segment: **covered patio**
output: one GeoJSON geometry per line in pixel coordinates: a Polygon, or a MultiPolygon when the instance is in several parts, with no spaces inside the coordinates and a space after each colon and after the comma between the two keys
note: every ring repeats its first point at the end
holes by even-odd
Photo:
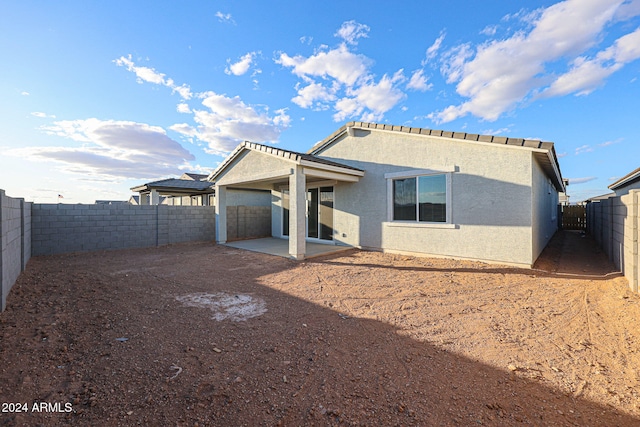
{"type": "Polygon", "coordinates": [[[227,208],[226,197],[228,189],[255,189],[280,191],[283,195],[280,205],[272,205],[272,236],[282,238],[269,241],[252,243],[236,242],[230,245],[248,245],[256,248],[264,244],[275,254],[299,260],[320,253],[327,253],[345,248],[335,245],[333,223],[333,194],[335,185],[342,183],[357,183],[365,173],[360,169],[307,154],[299,153],[254,143],[245,142],[237,147],[231,154],[212,174],[208,179],[215,182],[216,202],[216,235],[218,244],[227,244],[227,208]],[[274,220],[274,210],[277,214],[274,220]]]}
{"type": "MultiPolygon", "coordinates": [[[[269,237],[265,238],[235,241],[226,243],[225,245],[234,248],[263,253],[288,258],[290,257],[289,250],[289,241],[284,239],[269,237]]],[[[337,253],[353,249],[351,246],[331,245],[311,242],[306,242],[306,248],[305,258],[310,258],[337,253]]]]}

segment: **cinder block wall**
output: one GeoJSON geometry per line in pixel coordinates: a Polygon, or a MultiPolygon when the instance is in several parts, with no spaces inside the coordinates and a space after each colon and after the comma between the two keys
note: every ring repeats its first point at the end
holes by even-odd
{"type": "Polygon", "coordinates": [[[589,203],[587,207],[587,223],[589,232],[614,264],[625,276],[629,282],[629,288],[638,293],[638,282],[640,258],[638,248],[638,230],[640,222],[640,210],[639,205],[640,191],[632,190],[629,194],[619,197],[612,197],[600,201],[589,203]]]}
{"type": "Polygon", "coordinates": [[[235,240],[251,238],[267,237],[271,236],[271,206],[227,206],[227,240],[231,241],[235,240]]]}
{"type": "MultiPolygon", "coordinates": [[[[5,309],[7,295],[31,256],[46,255],[74,252],[149,247],[189,241],[215,241],[215,206],[183,206],[83,205],[57,204],[33,204],[20,199],[7,197],[4,191],[0,189],[0,232],[1,236],[0,279],[2,290],[0,297],[0,311],[5,309]]],[[[229,235],[236,239],[271,235],[271,208],[267,206],[231,206],[227,215],[236,222],[229,224],[229,235]]]]}
{"type": "Polygon", "coordinates": [[[21,199],[8,197],[3,190],[0,190],[0,225],[1,245],[0,268],[0,280],[2,288],[0,299],[0,311],[5,309],[7,296],[19,275],[25,268],[31,254],[31,228],[30,221],[32,204],[21,199]]]}
{"type": "Polygon", "coordinates": [[[158,245],[190,241],[215,241],[215,206],[164,206],[160,205],[158,211],[158,245]]]}
{"type": "Polygon", "coordinates": [[[188,241],[215,241],[215,208],[211,206],[181,206],[85,205],[53,204],[35,204],[32,209],[32,255],[48,255],[70,252],[120,249],[146,247],[188,241]]]}

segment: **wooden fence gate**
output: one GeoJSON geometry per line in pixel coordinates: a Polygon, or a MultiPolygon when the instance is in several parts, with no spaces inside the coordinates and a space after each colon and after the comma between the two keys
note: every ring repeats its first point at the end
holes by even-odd
{"type": "Polygon", "coordinates": [[[586,230],[587,226],[586,206],[582,205],[566,205],[561,207],[562,223],[562,229],[567,230],[586,230]]]}

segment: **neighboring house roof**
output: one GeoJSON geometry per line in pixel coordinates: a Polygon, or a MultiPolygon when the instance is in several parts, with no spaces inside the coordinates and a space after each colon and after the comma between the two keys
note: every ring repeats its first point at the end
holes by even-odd
{"type": "Polygon", "coordinates": [[[615,197],[615,193],[606,193],[608,194],[598,195],[600,196],[595,196],[585,200],[587,202],[593,202],[598,201],[605,200],[611,197],[615,197]]]}
{"type": "Polygon", "coordinates": [[[201,181],[205,180],[208,176],[207,174],[187,173],[183,173],[183,174],[180,178],[180,179],[187,180],[201,181]]]}
{"type": "Polygon", "coordinates": [[[404,126],[400,126],[362,122],[349,122],[328,137],[314,145],[307,153],[311,155],[315,155],[347,133],[351,132],[354,128],[366,130],[377,130],[411,134],[416,135],[426,135],[454,139],[462,140],[470,142],[489,143],[512,146],[517,146],[532,150],[535,156],[541,164],[547,174],[552,180],[558,191],[565,191],[565,186],[560,170],[558,159],[552,142],[543,142],[539,140],[534,140],[488,135],[471,134],[462,132],[456,132],[404,126]]]}
{"type": "Polygon", "coordinates": [[[633,183],[640,180],[640,168],[638,168],[633,171],[618,180],[612,184],[608,186],[608,188],[615,191],[619,188],[633,183]]]}
{"type": "Polygon", "coordinates": [[[288,160],[296,164],[311,166],[321,169],[325,168],[335,168],[346,173],[359,176],[363,176],[365,172],[360,169],[333,161],[322,158],[309,154],[286,150],[251,142],[245,141],[236,148],[225,160],[218,168],[210,174],[207,181],[215,181],[219,174],[241,154],[244,150],[251,150],[261,152],[288,160]]]}
{"type": "Polygon", "coordinates": [[[142,192],[154,190],[160,191],[179,192],[213,192],[213,183],[208,181],[199,181],[187,180],[171,178],[152,182],[131,188],[132,191],[137,192],[142,192]]]}
{"type": "Polygon", "coordinates": [[[138,195],[132,195],[129,199],[129,203],[132,204],[139,205],[140,200],[140,196],[138,195]]]}
{"type": "Polygon", "coordinates": [[[128,202],[129,201],[117,200],[97,200],[96,199],[95,204],[117,205],[115,204],[127,204],[128,202]]]}

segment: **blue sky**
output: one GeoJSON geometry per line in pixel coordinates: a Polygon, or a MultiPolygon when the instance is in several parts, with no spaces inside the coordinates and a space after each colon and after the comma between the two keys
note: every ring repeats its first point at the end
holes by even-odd
{"type": "Polygon", "coordinates": [[[638,114],[640,103],[640,0],[491,1],[479,3],[468,1],[272,1],[102,2],[21,0],[0,6],[0,128],[0,187],[10,195],[42,203],[57,203],[59,193],[64,203],[92,203],[97,199],[126,200],[131,186],[188,172],[209,173],[240,141],[249,140],[304,152],[347,122],[353,120],[554,141],[563,176],[571,181],[568,190],[573,202],[608,192],[607,186],[640,165],[638,114]]]}

